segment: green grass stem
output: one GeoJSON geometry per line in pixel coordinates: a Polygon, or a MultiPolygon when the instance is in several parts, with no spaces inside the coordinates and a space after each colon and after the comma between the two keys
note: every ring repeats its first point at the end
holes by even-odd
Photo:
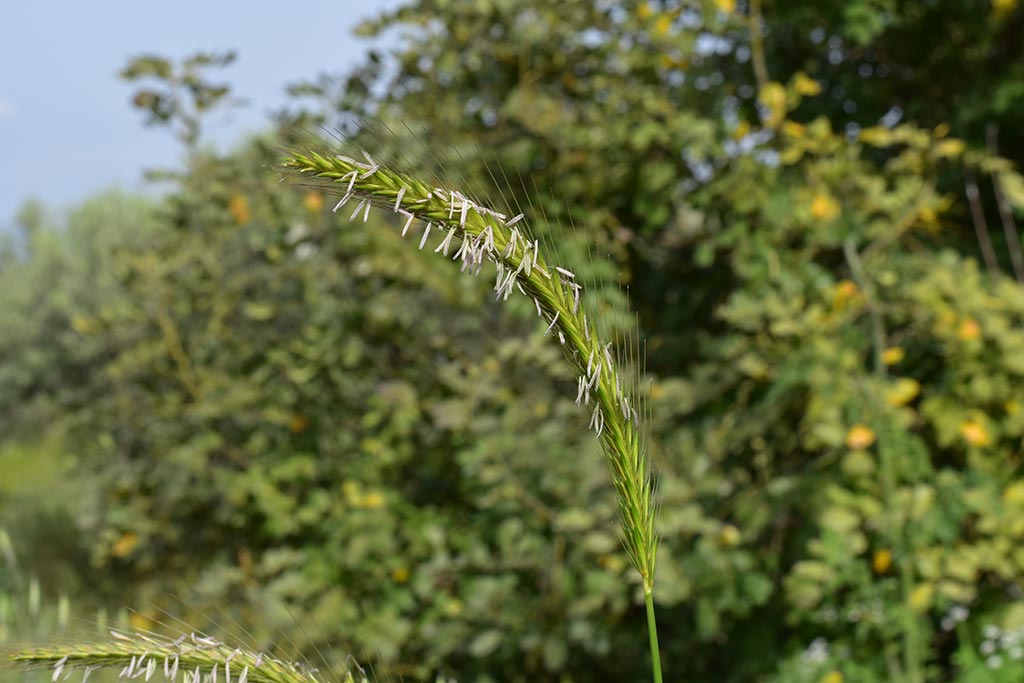
{"type": "Polygon", "coordinates": [[[650,650],[654,683],[662,683],[661,661],[654,604],[652,590],[645,593],[645,599],[650,650]]]}
{"type": "Polygon", "coordinates": [[[570,269],[549,262],[538,241],[527,234],[522,214],[511,217],[474,201],[459,191],[437,187],[378,163],[365,151],[361,160],[309,151],[294,153],[282,163],[285,168],[306,178],[328,183],[330,189],[343,196],[334,208],[336,212],[350,203],[357,204],[349,218],[366,220],[371,206],[399,214],[404,220],[403,237],[414,224],[424,226],[418,248],[423,249],[433,228],[443,237],[433,252],[454,253],[454,260],[461,261],[463,271],[479,273],[486,261],[495,264],[497,275],[494,288],[499,299],[507,299],[516,290],[533,300],[538,315],[547,325],[546,332],[559,341],[578,379],[577,403],[592,411],[590,424],[599,438],[611,470],[625,550],[642,583],[646,599],[656,683],[662,681],[654,617],[653,592],[658,540],[655,531],[655,508],[648,452],[640,436],[636,373],[628,376],[620,372],[622,357],[613,352],[613,344],[601,338],[587,312],[582,286],[570,269]]]}
{"type": "MultiPolygon", "coordinates": [[[[85,683],[92,671],[103,668],[119,668],[121,679],[149,682],[153,677],[173,683],[181,674],[183,683],[321,683],[310,668],[302,664],[287,662],[241,648],[234,648],[211,638],[192,633],[173,640],[148,633],[111,631],[112,640],[102,644],[80,644],[30,649],[10,655],[10,662],[23,664],[31,668],[52,668],[52,681],[63,681],[70,670],[82,670],[85,683]]],[[[345,674],[344,683],[356,680],[349,674],[345,674]]]]}

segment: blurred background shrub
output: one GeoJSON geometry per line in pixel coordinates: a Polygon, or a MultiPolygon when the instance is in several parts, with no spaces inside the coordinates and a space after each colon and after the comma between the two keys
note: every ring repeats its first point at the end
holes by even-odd
{"type": "Polygon", "coordinates": [[[351,653],[389,677],[508,681],[646,680],[642,602],[617,541],[608,478],[556,348],[540,335],[529,301],[492,305],[486,283],[456,276],[442,258],[418,253],[383,215],[351,228],[325,195],[280,183],[273,170],[282,144],[316,144],[316,125],[340,126],[367,150],[455,186],[526,207],[540,233],[577,260],[581,277],[599,283],[606,322],[626,333],[633,306],[647,347],[653,441],[662,502],[658,600],[666,671],[670,679],[818,683],[1019,680],[1022,664],[1024,272],[1017,228],[1024,206],[1021,160],[1024,102],[1021,7],[1015,2],[608,2],[412,2],[360,27],[365,35],[403,28],[397,48],[339,76],[324,74],[290,87],[295,104],[275,114],[266,133],[225,154],[203,146],[202,123],[208,112],[233,103],[228,85],[210,80],[232,54],[199,54],[178,64],[148,55],[125,67],[147,122],[168,127],[187,150],[183,168],[153,172],[172,187],[160,200],[100,194],[59,222],[42,205],[26,205],[0,257],[0,517],[7,532],[0,574],[0,634],[9,641],[53,637],[73,612],[101,624],[124,603],[139,609],[118,618],[143,629],[181,618],[337,664],[351,653]]]}

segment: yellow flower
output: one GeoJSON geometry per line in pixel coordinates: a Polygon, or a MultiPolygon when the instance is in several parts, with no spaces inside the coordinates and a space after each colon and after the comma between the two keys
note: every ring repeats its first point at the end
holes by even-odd
{"type": "Polygon", "coordinates": [[[900,347],[889,347],[884,350],[882,354],[882,360],[887,365],[893,365],[902,361],[905,356],[905,351],[900,347]]]}
{"type": "Polygon", "coordinates": [[[786,112],[786,92],[784,87],[778,82],[768,82],[760,91],[758,97],[759,104],[765,109],[764,117],[765,125],[771,128],[777,128],[785,118],[786,112]]]}
{"type": "Polygon", "coordinates": [[[718,10],[724,13],[731,13],[735,11],[735,7],[736,3],[735,0],[715,0],[715,3],[718,10]]]}
{"type": "Polygon", "coordinates": [[[852,450],[861,450],[869,447],[875,442],[875,435],[871,429],[865,425],[858,423],[850,428],[846,436],[846,445],[852,450]]]}
{"type": "Polygon", "coordinates": [[[883,548],[876,551],[875,552],[872,557],[872,570],[879,575],[887,573],[891,568],[893,559],[891,551],[883,548]]]}
{"type": "Polygon", "coordinates": [[[311,191],[304,196],[304,203],[307,209],[312,213],[316,213],[323,209],[324,199],[322,193],[311,191]]]}
{"type": "Polygon", "coordinates": [[[855,283],[849,280],[842,280],[837,284],[833,302],[833,307],[838,310],[843,308],[846,304],[858,294],[858,289],[855,283]]]}
{"type": "Polygon", "coordinates": [[[920,386],[918,382],[911,378],[899,378],[893,386],[886,392],[885,397],[887,403],[892,406],[897,407],[906,405],[916,398],[920,391],[920,386]]]}
{"type": "Polygon", "coordinates": [[[977,339],[981,333],[980,325],[972,318],[966,318],[961,323],[957,331],[957,336],[964,341],[971,341],[977,339]]]}
{"type": "Polygon", "coordinates": [[[391,572],[392,579],[397,583],[402,584],[408,581],[410,573],[408,568],[403,566],[394,568],[391,572]]]}
{"type": "Polygon", "coordinates": [[[126,532],[114,543],[110,550],[111,556],[118,558],[124,557],[130,554],[139,543],[139,537],[133,532],[126,532]]]}
{"type": "Polygon", "coordinates": [[[841,294],[848,299],[857,294],[857,285],[851,280],[843,280],[836,286],[836,290],[841,294]]]}
{"type": "Polygon", "coordinates": [[[937,158],[953,158],[958,157],[966,150],[966,145],[964,141],[956,138],[951,138],[942,141],[937,144],[934,149],[934,153],[937,158]]]}
{"type": "Polygon", "coordinates": [[[645,2],[639,6],[638,11],[638,15],[641,20],[649,18],[652,15],[653,11],[649,3],[645,2]]]}
{"type": "Polygon", "coordinates": [[[844,679],[842,673],[837,670],[832,670],[827,673],[821,678],[819,683],[843,683],[844,679]]]}
{"type": "Polygon", "coordinates": [[[451,599],[444,604],[444,610],[447,615],[453,617],[460,615],[464,609],[463,603],[457,599],[451,599]]]}
{"type": "Polygon", "coordinates": [[[360,506],[367,509],[373,509],[380,508],[384,503],[384,497],[378,492],[370,492],[363,496],[360,502],[360,506]]]}
{"type": "Polygon", "coordinates": [[[242,225],[249,222],[251,218],[251,212],[248,201],[244,196],[235,194],[229,201],[228,208],[229,212],[237,224],[242,225]]]}
{"type": "Polygon", "coordinates": [[[815,196],[812,202],[810,210],[812,217],[818,220],[829,222],[837,218],[840,212],[840,206],[838,202],[828,194],[823,192],[819,192],[815,196]]]}
{"type": "Polygon", "coordinates": [[[802,72],[798,72],[793,79],[793,86],[796,92],[803,96],[817,96],[822,90],[821,86],[816,80],[812,79],[802,72]]]}
{"type": "Polygon", "coordinates": [[[341,485],[342,492],[347,502],[352,506],[365,509],[374,509],[382,507],[385,501],[381,493],[374,491],[364,492],[362,485],[358,481],[346,480],[341,485]]]}
{"type": "Polygon", "coordinates": [[[672,21],[671,17],[669,15],[662,13],[656,20],[653,30],[653,34],[657,37],[663,37],[668,34],[671,27],[672,21]]]}
{"type": "Polygon", "coordinates": [[[970,445],[978,447],[985,447],[991,443],[991,437],[983,422],[978,418],[971,418],[962,423],[959,430],[960,434],[970,445]]]}
{"type": "Polygon", "coordinates": [[[806,128],[804,125],[788,120],[783,123],[782,128],[783,131],[787,136],[798,139],[804,137],[806,133],[806,128]]]}
{"type": "Polygon", "coordinates": [[[872,146],[879,147],[886,147],[893,143],[893,134],[889,129],[879,126],[875,126],[862,129],[859,133],[859,139],[863,142],[872,146]]]}

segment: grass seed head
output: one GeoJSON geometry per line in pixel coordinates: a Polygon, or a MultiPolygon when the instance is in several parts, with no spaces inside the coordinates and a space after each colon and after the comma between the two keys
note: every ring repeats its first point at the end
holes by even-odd
{"type": "Polygon", "coordinates": [[[613,363],[612,343],[603,341],[587,319],[583,288],[572,269],[546,261],[538,240],[530,240],[523,213],[510,218],[456,190],[436,187],[378,162],[364,151],[362,160],[310,151],[292,153],[282,164],[287,170],[344,193],[340,206],[354,196],[361,200],[352,218],[374,205],[404,216],[403,237],[417,220],[426,226],[418,244],[422,250],[434,225],[445,234],[435,251],[447,256],[452,239],[462,240],[453,257],[465,272],[478,275],[487,261],[496,265],[495,298],[506,301],[515,290],[534,300],[538,316],[548,325],[545,334],[557,337],[579,378],[577,401],[589,406],[594,401],[590,424],[600,441],[609,462],[621,520],[625,550],[643,581],[645,592],[652,591],[657,549],[654,494],[647,450],[640,433],[637,382],[624,382],[623,371],[613,363]]]}

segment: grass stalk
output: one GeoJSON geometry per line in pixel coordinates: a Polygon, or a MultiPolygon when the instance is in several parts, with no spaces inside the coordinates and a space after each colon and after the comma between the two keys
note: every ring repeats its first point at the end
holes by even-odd
{"type": "Polygon", "coordinates": [[[305,178],[327,183],[330,189],[343,196],[334,208],[336,212],[352,202],[357,205],[350,218],[367,218],[371,205],[404,217],[403,237],[414,224],[424,226],[418,248],[423,249],[433,228],[443,237],[434,252],[454,253],[454,260],[461,261],[463,271],[478,274],[486,263],[493,263],[497,272],[494,289],[498,299],[507,300],[515,290],[532,299],[539,317],[548,325],[546,332],[559,341],[578,379],[576,403],[591,411],[590,427],[595,430],[610,467],[625,551],[640,577],[644,589],[656,683],[661,682],[653,599],[654,577],[657,552],[654,498],[648,451],[640,435],[638,382],[620,370],[622,356],[614,352],[612,343],[601,338],[588,315],[581,285],[572,270],[549,262],[538,240],[529,237],[521,214],[510,217],[473,200],[459,191],[437,187],[378,163],[364,151],[362,160],[310,152],[294,153],[282,163],[285,168],[305,178]]]}
{"type": "Polygon", "coordinates": [[[645,597],[649,642],[652,665],[652,677],[654,683],[662,683],[661,660],[656,621],[655,610],[652,591],[645,591],[645,597]]]}
{"type": "MultiPolygon", "coordinates": [[[[10,662],[24,664],[30,668],[52,668],[52,682],[63,681],[72,670],[82,670],[85,683],[93,671],[104,668],[120,668],[120,678],[127,680],[142,679],[146,683],[159,673],[163,673],[163,680],[174,683],[181,674],[184,683],[305,683],[322,683],[315,675],[315,670],[300,663],[287,662],[241,648],[234,648],[211,638],[193,633],[181,636],[174,640],[146,633],[111,631],[112,640],[103,644],[81,644],[24,650],[10,656],[10,662]]],[[[346,672],[343,683],[354,683],[355,677],[346,672]]]]}

